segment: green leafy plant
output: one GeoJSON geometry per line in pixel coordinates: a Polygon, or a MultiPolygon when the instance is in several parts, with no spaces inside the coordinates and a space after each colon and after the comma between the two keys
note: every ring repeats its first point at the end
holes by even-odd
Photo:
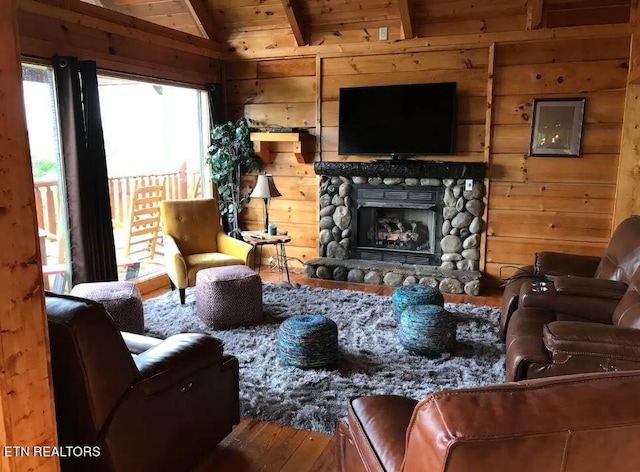
{"type": "Polygon", "coordinates": [[[228,223],[228,230],[231,235],[238,237],[240,232],[238,217],[250,195],[241,195],[241,176],[250,170],[261,170],[263,166],[261,161],[254,151],[250,136],[251,131],[248,122],[245,118],[241,118],[234,123],[230,121],[226,123],[214,126],[211,133],[211,141],[207,163],[210,167],[212,179],[216,185],[220,212],[228,223]]]}

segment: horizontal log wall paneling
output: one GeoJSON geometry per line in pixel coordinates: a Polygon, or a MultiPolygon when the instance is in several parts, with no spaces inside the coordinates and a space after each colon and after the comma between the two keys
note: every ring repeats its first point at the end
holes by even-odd
{"type": "Polygon", "coordinates": [[[500,44],[496,46],[494,81],[494,104],[490,175],[489,217],[487,233],[487,274],[497,278],[501,266],[532,263],[537,251],[548,250],[594,255],[601,255],[611,232],[629,55],[629,38],[604,38],[595,40],[548,41],[522,44],[500,44]],[[532,105],[534,98],[568,98],[587,97],[581,153],[579,158],[549,157],[527,157],[531,133],[532,105]]]}
{"type": "Polygon", "coordinates": [[[471,9],[468,0],[417,0],[413,2],[413,7],[416,12],[416,20],[419,24],[418,33],[419,37],[436,36],[443,36],[470,33],[505,32],[525,29],[527,11],[526,2],[519,0],[484,0],[474,1],[471,9]]]}
{"type": "Polygon", "coordinates": [[[203,38],[197,38],[170,30],[165,36],[160,26],[152,25],[152,32],[121,24],[123,18],[131,17],[99,8],[114,18],[104,19],[30,0],[22,0],[18,14],[19,30],[22,55],[45,58],[57,55],[69,55],[88,60],[95,60],[99,68],[126,73],[194,84],[203,84],[221,81],[221,68],[220,53],[203,38]],[[178,38],[181,34],[184,39],[178,38]]]}
{"type": "Polygon", "coordinates": [[[488,48],[482,48],[383,55],[328,57],[322,59],[322,82],[321,91],[322,113],[321,144],[322,158],[329,161],[358,160],[367,161],[367,157],[338,156],[338,104],[339,88],[346,87],[456,81],[459,100],[456,154],[452,156],[429,156],[430,160],[435,158],[451,160],[482,161],[485,141],[485,125],[487,82],[488,48]]]}
{"type": "MultiPolygon", "coordinates": [[[[228,115],[233,119],[243,116],[254,121],[253,125],[261,128],[290,127],[307,129],[310,134],[316,135],[316,103],[317,87],[315,58],[303,58],[252,62],[227,62],[225,69],[228,115]]],[[[313,164],[299,164],[294,156],[291,143],[271,143],[270,148],[275,157],[273,163],[265,166],[265,171],[274,175],[274,181],[282,196],[270,200],[269,221],[278,225],[278,231],[287,231],[293,240],[287,244],[287,255],[292,258],[291,267],[299,269],[303,266],[294,260],[307,260],[318,256],[318,233],[317,210],[318,188],[317,178],[313,170],[313,164]]],[[[241,214],[242,227],[252,230],[263,229],[263,200],[251,200],[241,214]]],[[[249,174],[242,178],[242,194],[249,194],[256,183],[256,174],[249,174]]],[[[262,255],[262,263],[268,266],[268,258],[274,254],[274,246],[265,246],[262,255]]],[[[312,153],[313,161],[316,153],[312,153]]]]}
{"type": "Polygon", "coordinates": [[[529,3],[518,0],[474,0],[472,9],[468,0],[412,0],[411,11],[418,38],[401,41],[401,23],[396,1],[378,9],[373,3],[371,13],[348,14],[347,0],[302,1],[303,16],[311,32],[311,46],[298,48],[287,28],[271,29],[267,26],[246,28],[230,38],[234,56],[258,59],[236,79],[247,81],[231,92],[235,114],[241,110],[265,123],[285,117],[310,127],[314,116],[320,120],[318,131],[323,160],[370,160],[366,158],[337,155],[338,94],[341,87],[432,82],[456,80],[459,90],[459,113],[457,154],[451,158],[462,161],[487,161],[490,184],[485,262],[488,275],[497,276],[501,266],[531,262],[535,252],[555,247],[568,252],[601,254],[613,226],[613,213],[629,58],[629,45],[635,8],[630,2],[545,0],[542,13],[537,12],[536,25],[531,24],[529,3]],[[581,158],[527,158],[530,136],[533,98],[587,97],[581,158]],[[267,59],[300,56],[319,56],[317,110],[305,106],[312,94],[311,82],[292,72],[289,84],[284,79],[268,84],[256,79],[258,64],[268,64],[267,59]],[[492,88],[487,86],[488,50],[495,42],[495,57],[492,88]],[[389,41],[378,41],[378,27],[388,27],[389,41]],[[487,89],[493,94],[491,113],[487,113],[487,89]],[[563,27],[550,29],[548,23],[563,27]],[[286,83],[291,91],[282,91],[286,83]],[[488,132],[484,125],[490,120],[488,132]]]}
{"type": "Polygon", "coordinates": [[[369,0],[365,2],[349,0],[295,0],[298,9],[297,19],[304,31],[308,32],[309,46],[299,46],[287,21],[282,0],[207,0],[210,11],[220,28],[219,40],[228,43],[227,56],[230,60],[278,58],[298,56],[329,55],[379,54],[480,46],[488,47],[493,43],[515,42],[592,37],[628,36],[635,18],[636,0],[411,0],[369,0]],[[410,12],[412,38],[407,40],[401,31],[407,8],[410,12]],[[387,31],[386,40],[380,40],[380,30],[383,26],[387,31]]]}
{"type": "Polygon", "coordinates": [[[572,0],[545,0],[545,6],[546,26],[550,28],[564,27],[573,25],[577,23],[586,25],[611,24],[617,24],[628,23],[630,19],[630,8],[633,0],[590,0],[579,2],[572,0]]]}

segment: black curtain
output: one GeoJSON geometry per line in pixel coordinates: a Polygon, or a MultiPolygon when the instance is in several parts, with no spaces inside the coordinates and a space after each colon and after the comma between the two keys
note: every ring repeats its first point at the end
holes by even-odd
{"type": "Polygon", "coordinates": [[[95,61],[81,61],[72,57],[54,57],[53,62],[59,111],[66,196],[68,205],[68,221],[73,285],[85,282],[114,281],[118,278],[109,193],[105,150],[99,103],[96,68],[95,61]]]}
{"type": "Polygon", "coordinates": [[[210,124],[210,129],[214,125],[225,123],[225,103],[224,90],[222,84],[208,84],[207,86],[209,106],[210,124]]]}

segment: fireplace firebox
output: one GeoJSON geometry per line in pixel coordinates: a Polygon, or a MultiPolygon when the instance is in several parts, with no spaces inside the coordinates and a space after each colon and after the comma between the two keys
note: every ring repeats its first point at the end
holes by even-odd
{"type": "Polygon", "coordinates": [[[352,232],[352,241],[349,258],[377,261],[384,261],[410,264],[439,265],[441,253],[440,245],[442,220],[442,210],[441,205],[443,194],[442,188],[434,187],[391,187],[384,185],[355,185],[352,192],[355,211],[351,224],[352,232]]]}

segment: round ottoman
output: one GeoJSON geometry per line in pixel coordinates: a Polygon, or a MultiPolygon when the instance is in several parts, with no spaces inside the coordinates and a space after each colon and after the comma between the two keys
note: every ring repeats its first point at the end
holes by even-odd
{"type": "Polygon", "coordinates": [[[315,314],[305,314],[290,317],[281,324],[279,331],[279,356],[281,360],[290,365],[301,368],[317,368],[329,365],[337,360],[338,354],[338,329],[336,323],[323,315],[315,314]]]}
{"type": "Polygon", "coordinates": [[[200,270],[196,276],[196,314],[205,324],[215,330],[227,329],[245,325],[252,325],[262,323],[263,319],[262,298],[262,283],[259,275],[250,268],[244,265],[232,265],[200,270]]]}
{"type": "Polygon", "coordinates": [[[135,283],[127,281],[115,281],[111,282],[105,282],[83,283],[77,285],[70,291],[70,295],[95,301],[103,305],[114,321],[119,330],[139,334],[143,334],[144,330],[144,324],[143,305],[140,293],[135,283]]]}
{"type": "Polygon", "coordinates": [[[395,318],[399,320],[401,314],[407,307],[415,305],[436,305],[442,307],[444,306],[444,298],[441,292],[436,288],[427,285],[411,284],[412,285],[402,286],[395,289],[392,295],[392,311],[395,318]]]}
{"type": "Polygon", "coordinates": [[[408,350],[413,353],[428,357],[436,358],[447,352],[451,353],[455,347],[456,337],[456,322],[452,314],[440,306],[436,305],[416,305],[407,307],[403,312],[400,319],[399,334],[400,344],[408,350]]]}

